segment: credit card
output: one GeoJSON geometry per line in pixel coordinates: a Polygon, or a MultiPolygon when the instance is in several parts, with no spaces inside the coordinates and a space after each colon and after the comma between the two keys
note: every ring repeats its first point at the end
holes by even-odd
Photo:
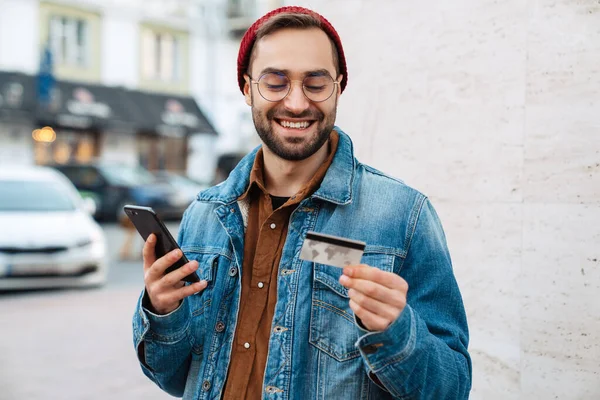
{"type": "Polygon", "coordinates": [[[355,265],[360,264],[363,253],[366,246],[365,242],[329,235],[308,231],[300,253],[300,259],[342,268],[348,265],[355,265]]]}

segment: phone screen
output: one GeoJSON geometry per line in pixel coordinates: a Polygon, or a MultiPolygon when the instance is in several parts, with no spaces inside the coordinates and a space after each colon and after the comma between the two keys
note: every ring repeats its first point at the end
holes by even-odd
{"type": "MultiPolygon", "coordinates": [[[[157,259],[174,250],[179,247],[167,228],[157,215],[152,208],[127,205],[124,208],[126,214],[130,219],[144,240],[145,242],[151,233],[155,233],[157,240],[155,247],[155,252],[157,259]]],[[[181,258],[165,271],[167,273],[184,266],[188,261],[184,254],[181,258]]],[[[193,272],[182,280],[189,282],[198,282],[200,278],[193,272]]]]}

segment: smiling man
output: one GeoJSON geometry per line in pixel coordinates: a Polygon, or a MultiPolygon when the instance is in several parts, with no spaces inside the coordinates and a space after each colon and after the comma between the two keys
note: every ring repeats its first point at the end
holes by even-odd
{"type": "Polygon", "coordinates": [[[468,330],[462,299],[453,273],[444,233],[434,208],[423,194],[354,159],[351,138],[335,125],[337,103],[349,80],[341,40],[332,25],[319,14],[301,7],[283,7],[267,14],[250,27],[242,40],[238,58],[238,80],[263,145],[246,156],[222,184],[202,192],[187,210],[181,224],[179,242],[190,263],[165,275],[165,270],[182,256],[178,250],[157,260],[154,254],[155,238],[151,235],[144,247],[144,289],[133,320],[134,342],[143,372],[169,394],[191,399],[361,399],[366,398],[467,399],[471,384],[471,361],[467,350],[468,330]],[[338,267],[300,258],[300,251],[309,230],[366,243],[360,264],[338,267]],[[180,280],[194,270],[202,281],[185,285],[180,280]]]}

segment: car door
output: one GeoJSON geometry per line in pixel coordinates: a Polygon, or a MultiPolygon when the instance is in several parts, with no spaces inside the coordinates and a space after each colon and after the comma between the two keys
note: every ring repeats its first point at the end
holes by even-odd
{"type": "Polygon", "coordinates": [[[93,199],[96,204],[96,215],[103,215],[106,211],[106,182],[95,167],[91,166],[63,166],[59,168],[73,183],[83,198],[89,197],[93,199]]]}

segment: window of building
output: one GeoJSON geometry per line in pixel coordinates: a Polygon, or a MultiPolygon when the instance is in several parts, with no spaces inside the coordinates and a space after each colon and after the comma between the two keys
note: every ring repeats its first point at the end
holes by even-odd
{"type": "Polygon", "coordinates": [[[100,150],[98,144],[98,133],[93,131],[84,131],[58,130],[56,134],[55,140],[51,142],[34,141],[34,159],[36,164],[41,165],[56,163],[60,164],[73,163],[87,163],[98,157],[100,150]]]}
{"type": "Polygon", "coordinates": [[[62,65],[80,67],[87,67],[90,63],[90,42],[88,22],[84,19],[65,16],[53,15],[50,18],[49,31],[49,40],[55,63],[62,65]]]}
{"type": "Polygon", "coordinates": [[[227,16],[230,18],[251,17],[254,13],[256,7],[255,0],[227,0],[227,16]]]}
{"type": "Polygon", "coordinates": [[[142,68],[143,78],[149,80],[156,80],[170,82],[180,81],[182,76],[182,44],[180,39],[172,33],[164,32],[157,32],[150,29],[144,29],[142,35],[142,68]]]}
{"type": "Polygon", "coordinates": [[[163,137],[146,135],[138,135],[138,160],[140,165],[145,168],[152,171],[166,170],[176,172],[185,172],[188,158],[187,155],[188,142],[186,137],[178,138],[163,137]]]}

